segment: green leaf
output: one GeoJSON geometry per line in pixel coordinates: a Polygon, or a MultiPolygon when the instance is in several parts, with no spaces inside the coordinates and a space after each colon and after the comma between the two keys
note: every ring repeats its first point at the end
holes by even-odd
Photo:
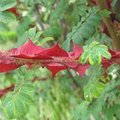
{"type": "Polygon", "coordinates": [[[69,0],[69,4],[74,3],[77,1],[75,0],[69,0]]]}
{"type": "Polygon", "coordinates": [[[13,14],[9,12],[5,11],[4,12],[0,12],[0,20],[6,23],[12,22],[16,20],[16,16],[13,14]]]}
{"type": "Polygon", "coordinates": [[[91,44],[87,45],[84,47],[84,51],[80,58],[80,62],[84,64],[87,62],[87,59],[91,65],[100,64],[102,60],[102,57],[109,59],[111,58],[111,55],[108,51],[108,50],[107,46],[99,44],[99,42],[92,42],[91,44]]]}
{"type": "Polygon", "coordinates": [[[105,9],[101,11],[101,15],[107,18],[110,17],[111,11],[110,11],[106,9],[105,9]]]}
{"type": "Polygon", "coordinates": [[[25,83],[22,87],[21,91],[24,91],[22,92],[27,93],[32,94],[34,90],[34,88],[33,84],[32,84],[28,82],[29,83],[25,83]]]}
{"type": "Polygon", "coordinates": [[[14,118],[19,116],[19,117],[24,115],[27,111],[27,107],[25,103],[24,105],[24,103],[20,97],[21,96],[14,94],[16,93],[11,93],[13,94],[8,95],[4,101],[3,103],[5,108],[5,112],[6,112],[8,117],[10,118],[14,118]]]}
{"type": "Polygon", "coordinates": [[[28,110],[30,104],[32,104],[34,100],[33,101],[33,96],[34,88],[32,83],[30,83],[26,82],[26,84],[25,82],[21,88],[20,87],[19,85],[21,84],[20,82],[18,86],[17,84],[14,91],[14,92],[10,94],[7,96],[6,97],[3,102],[3,106],[6,114],[7,114],[8,118],[18,118],[24,115],[25,115],[28,110]]]}
{"type": "Polygon", "coordinates": [[[99,25],[101,21],[101,17],[99,13],[99,9],[96,7],[94,7],[87,12],[89,13],[84,16],[86,17],[82,17],[80,22],[78,22],[77,26],[76,26],[72,28],[72,32],[70,32],[67,36],[67,38],[63,44],[63,48],[68,51],[70,50],[70,44],[69,45],[68,43],[67,48],[65,44],[69,42],[70,43],[72,39],[74,41],[79,44],[80,44],[84,41],[82,40],[86,40],[90,38],[94,33],[97,26],[98,25],[99,25]],[[67,40],[68,42],[66,42],[67,40]]]}
{"type": "Polygon", "coordinates": [[[5,42],[8,40],[13,41],[15,41],[17,36],[16,34],[17,33],[13,31],[7,32],[9,31],[4,31],[3,29],[3,32],[0,32],[0,39],[5,42]]]}
{"type": "Polygon", "coordinates": [[[0,3],[0,11],[4,11],[15,6],[17,4],[15,0],[1,0],[0,3]]]}
{"type": "Polygon", "coordinates": [[[59,37],[61,34],[61,26],[57,25],[53,25],[49,27],[44,31],[44,35],[46,36],[53,37],[59,37]]]}
{"type": "Polygon", "coordinates": [[[30,28],[27,32],[27,36],[32,39],[35,37],[36,33],[36,27],[32,28],[30,28]]]}
{"type": "Polygon", "coordinates": [[[53,41],[54,40],[53,37],[47,37],[39,41],[38,45],[41,45],[49,41],[53,41]]]}
{"type": "Polygon", "coordinates": [[[96,83],[91,83],[85,86],[84,89],[84,96],[86,100],[91,101],[94,99],[98,98],[101,94],[104,89],[105,85],[103,83],[99,82],[94,82],[96,83]]]}
{"type": "Polygon", "coordinates": [[[111,54],[105,49],[100,49],[102,48],[98,49],[101,51],[101,55],[106,58],[109,59],[111,58],[111,54]]]}
{"type": "Polygon", "coordinates": [[[43,33],[43,31],[40,31],[36,33],[35,38],[36,43],[37,42],[39,38],[43,33]]]}
{"type": "Polygon", "coordinates": [[[86,120],[89,120],[87,118],[89,117],[88,114],[89,113],[85,111],[88,109],[88,105],[91,104],[87,101],[83,101],[81,104],[76,107],[76,110],[74,110],[73,115],[72,119],[73,118],[72,120],[83,120],[82,116],[83,118],[86,114],[86,120]]]}
{"type": "Polygon", "coordinates": [[[86,83],[84,87],[84,98],[89,101],[93,101],[91,100],[98,98],[101,94],[103,91],[105,87],[105,83],[104,85],[103,83],[98,80],[100,80],[103,73],[103,70],[101,66],[97,65],[93,66],[91,66],[88,70],[86,74],[86,78],[85,78],[87,82],[86,83]]]}
{"type": "Polygon", "coordinates": [[[0,32],[9,31],[9,28],[4,22],[0,21],[0,32]]]}

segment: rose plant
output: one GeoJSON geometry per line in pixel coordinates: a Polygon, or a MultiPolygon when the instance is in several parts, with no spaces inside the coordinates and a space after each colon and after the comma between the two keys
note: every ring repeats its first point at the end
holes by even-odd
{"type": "Polygon", "coordinates": [[[53,0],[27,0],[29,1],[21,0],[2,0],[0,3],[0,44],[0,73],[1,77],[0,94],[1,101],[0,108],[1,113],[0,115],[0,119],[5,120],[15,119],[18,120],[22,119],[23,120],[119,120],[120,118],[119,111],[120,113],[120,71],[120,29],[120,0],[53,0]]]}

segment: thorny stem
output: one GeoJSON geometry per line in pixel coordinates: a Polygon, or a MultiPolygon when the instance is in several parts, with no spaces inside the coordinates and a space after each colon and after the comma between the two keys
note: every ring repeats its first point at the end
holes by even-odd
{"type": "MultiPolygon", "coordinates": [[[[62,58],[56,57],[52,57],[52,59],[45,60],[33,59],[18,58],[11,57],[11,60],[14,60],[12,61],[19,65],[23,65],[28,63],[35,64],[39,64],[44,66],[45,63],[51,63],[49,62],[59,63],[65,65],[66,63],[70,63],[79,64],[79,61],[72,58],[68,58],[60,57],[62,58]]],[[[14,85],[10,85],[12,86],[6,88],[2,90],[0,90],[0,97],[4,96],[7,92],[12,91],[13,91],[15,86],[14,85]]],[[[47,80],[47,78],[36,78],[36,77],[30,81],[33,82],[34,82],[38,80],[47,80]]],[[[68,72],[70,76],[74,80],[74,84],[76,88],[78,86],[76,82],[76,81],[68,69],[68,72]]],[[[24,81],[25,80],[23,80],[20,85],[21,87],[24,81]]],[[[19,92],[19,89],[18,90],[19,92]]]]}
{"type": "Polygon", "coordinates": [[[72,58],[68,58],[60,57],[62,58],[56,57],[52,57],[52,59],[45,60],[43,59],[44,60],[36,59],[31,59],[17,58],[12,58],[15,60],[16,64],[21,65],[21,64],[32,63],[37,64],[41,64],[41,65],[45,63],[50,63],[51,62],[65,64],[66,63],[70,63],[79,64],[79,61],[72,58]]]}

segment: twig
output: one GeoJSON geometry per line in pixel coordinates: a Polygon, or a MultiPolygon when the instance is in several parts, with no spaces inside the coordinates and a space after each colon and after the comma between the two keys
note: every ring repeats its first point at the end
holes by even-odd
{"type": "Polygon", "coordinates": [[[0,98],[10,91],[13,91],[15,86],[14,85],[13,83],[11,86],[5,88],[0,90],[0,98]]]}

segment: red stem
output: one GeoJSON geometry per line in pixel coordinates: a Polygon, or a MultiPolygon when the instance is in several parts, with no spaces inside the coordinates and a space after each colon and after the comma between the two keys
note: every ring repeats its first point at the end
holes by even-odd
{"type": "Polygon", "coordinates": [[[13,83],[11,86],[5,88],[0,90],[0,98],[10,91],[13,91],[15,86],[14,85],[13,83]]]}

